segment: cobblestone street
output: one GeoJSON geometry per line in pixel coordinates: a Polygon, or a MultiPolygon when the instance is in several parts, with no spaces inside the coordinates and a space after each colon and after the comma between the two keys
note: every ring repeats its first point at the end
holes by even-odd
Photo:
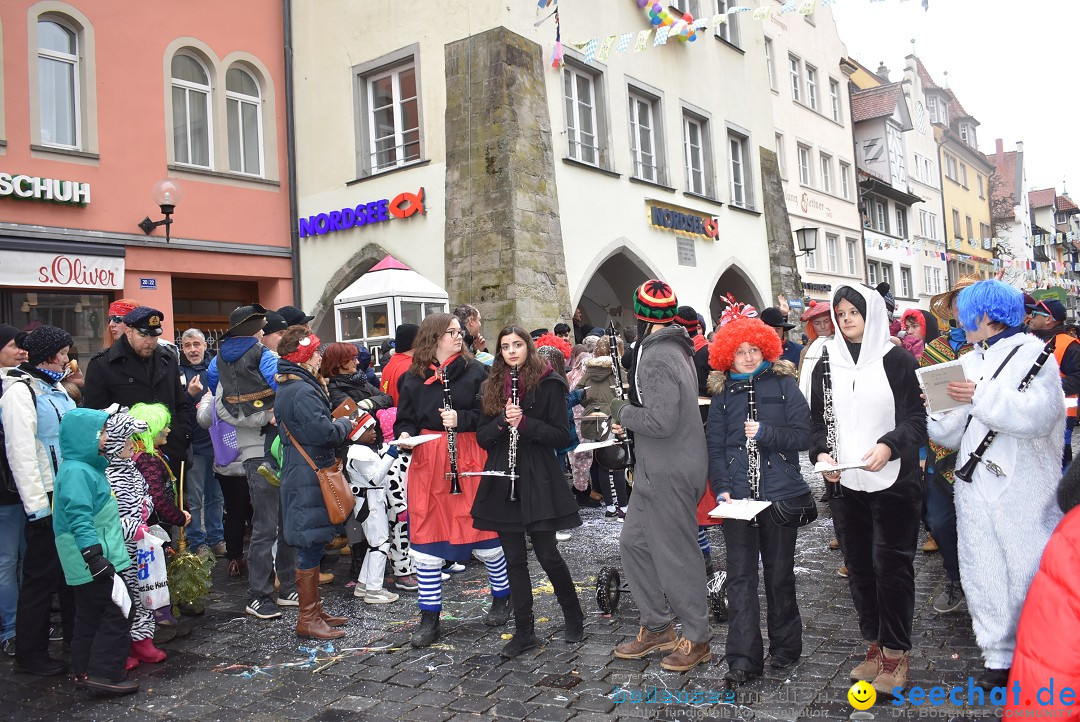
{"type": "MultiPolygon", "coordinates": [[[[847,701],[848,673],[866,650],[858,634],[846,580],[837,575],[841,554],[827,549],[833,530],[825,504],[819,520],[800,531],[796,559],[799,599],[804,625],[804,657],[785,671],[766,669],[764,677],[739,690],[737,704],[692,704],[692,694],[723,694],[725,624],[713,624],[714,661],[683,675],[661,670],[659,653],[644,660],[618,660],[611,655],[614,644],[638,632],[633,598],[624,594],[617,613],[607,618],[598,611],[592,584],[602,565],[617,565],[620,522],[604,519],[602,509],[582,509],[584,525],[560,546],[573,572],[587,616],[585,642],[572,646],[561,640],[562,618],[551,589],[532,559],[541,648],[509,661],[497,656],[511,629],[492,630],[479,621],[488,602],[486,573],[477,563],[444,584],[443,638],[430,649],[413,650],[406,641],[418,618],[414,595],[404,594],[397,603],[367,606],[343,587],[349,559],[336,556],[331,568],[339,577],[323,590],[329,610],[352,617],[343,640],[315,645],[298,639],[293,632],[295,609],[286,609],[283,620],[260,621],[244,614],[246,580],[227,577],[223,560],[216,567],[213,593],[205,615],[189,620],[191,633],[164,646],[170,659],[161,665],[143,665],[131,674],[143,684],[139,694],[108,700],[91,698],[73,688],[67,677],[45,679],[13,674],[10,660],[4,660],[2,702],[6,718],[23,721],[69,719],[116,720],[433,720],[517,719],[575,721],[652,718],[675,720],[739,719],[744,720],[850,719],[854,711],[847,701]],[[615,687],[637,694],[679,692],[687,704],[615,703],[615,687]]],[[[932,610],[932,599],[945,585],[939,555],[918,553],[916,560],[916,611],[910,685],[963,687],[966,699],[969,676],[977,676],[982,666],[966,612],[943,616],[932,610]]],[[[876,706],[854,719],[926,717],[990,720],[1001,714],[992,706],[897,707],[880,698],[876,706]]],[[[711,535],[716,561],[723,559],[723,538],[717,529],[711,535]]],[[[61,643],[55,642],[53,655],[61,656],[61,643]]]]}

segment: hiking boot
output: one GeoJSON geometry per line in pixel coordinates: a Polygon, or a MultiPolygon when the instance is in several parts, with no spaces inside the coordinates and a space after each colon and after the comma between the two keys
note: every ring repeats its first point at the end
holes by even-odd
{"type": "Polygon", "coordinates": [[[318,585],[324,585],[332,583],[335,577],[333,573],[329,572],[324,572],[320,571],[318,575],[318,585]]]}
{"type": "Polygon", "coordinates": [[[669,651],[675,648],[678,640],[673,626],[669,624],[665,629],[658,632],[654,632],[643,626],[639,628],[639,633],[635,640],[621,643],[616,646],[614,652],[615,657],[625,659],[640,659],[655,651],[669,651]]]}
{"type": "Polygon", "coordinates": [[[694,642],[684,637],[680,637],[677,642],[672,652],[661,660],[661,667],[671,671],[686,671],[700,664],[711,661],[712,657],[709,641],[698,643],[694,642]]]}
{"type": "Polygon", "coordinates": [[[410,639],[411,645],[416,648],[423,648],[429,646],[438,639],[440,634],[439,623],[440,611],[425,610],[421,610],[421,620],[419,628],[414,632],[410,639]]]}
{"type": "Polygon", "coordinates": [[[269,597],[259,597],[249,602],[245,610],[246,613],[259,619],[273,619],[280,618],[282,614],[275,604],[271,601],[269,597]]]}
{"type": "Polygon", "coordinates": [[[882,648],[881,671],[874,679],[872,685],[878,694],[891,694],[894,689],[898,687],[902,688],[906,687],[906,680],[909,664],[909,652],[882,648]]]}
{"type": "Polygon", "coordinates": [[[340,549],[348,544],[348,540],[346,536],[343,535],[339,535],[326,544],[324,548],[328,550],[340,549]]]}
{"type": "Polygon", "coordinates": [[[986,668],[974,684],[987,692],[991,692],[996,687],[1006,687],[1011,668],[1000,669],[990,668],[986,668]]]}
{"type": "Polygon", "coordinates": [[[933,608],[939,613],[943,614],[953,612],[965,603],[965,596],[960,581],[949,581],[946,585],[945,589],[936,597],[933,603],[933,608]]]}
{"type": "Polygon", "coordinates": [[[856,682],[860,680],[870,682],[876,679],[882,670],[882,654],[879,645],[875,642],[870,645],[863,661],[852,670],[849,677],[852,682],[856,682]]]}
{"type": "Polygon", "coordinates": [[[839,542],[837,538],[833,538],[828,544],[828,548],[831,550],[839,550],[840,546],[839,547],[839,542]]]}
{"type": "Polygon", "coordinates": [[[838,576],[844,578],[848,578],[849,574],[847,565],[841,565],[837,571],[838,576]]]}
{"type": "Polygon", "coordinates": [[[937,542],[932,535],[928,535],[926,542],[921,546],[921,551],[925,553],[933,553],[939,551],[939,546],[937,542]]]}
{"type": "Polygon", "coordinates": [[[491,606],[485,616],[483,621],[485,625],[493,627],[504,626],[509,620],[511,612],[510,603],[510,594],[500,597],[493,597],[491,606]]]}

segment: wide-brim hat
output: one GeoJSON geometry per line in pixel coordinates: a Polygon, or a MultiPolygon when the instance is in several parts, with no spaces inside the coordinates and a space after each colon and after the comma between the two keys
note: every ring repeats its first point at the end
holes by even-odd
{"type": "Polygon", "coordinates": [[[266,309],[258,303],[238,307],[231,312],[229,317],[230,327],[226,332],[226,336],[233,337],[251,336],[262,330],[266,322],[266,309]]]}
{"type": "Polygon", "coordinates": [[[781,328],[789,330],[795,327],[795,324],[790,323],[779,309],[775,307],[769,307],[764,309],[759,313],[758,318],[765,324],[774,328],[781,328]]]}
{"type": "Polygon", "coordinates": [[[972,274],[962,275],[949,291],[933,296],[930,301],[930,309],[933,314],[939,318],[945,320],[954,319],[952,307],[960,291],[969,286],[982,280],[979,276],[972,274]]]}

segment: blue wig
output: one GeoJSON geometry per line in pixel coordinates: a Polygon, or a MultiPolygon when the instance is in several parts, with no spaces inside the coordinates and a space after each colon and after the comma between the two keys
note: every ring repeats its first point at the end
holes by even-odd
{"type": "Polygon", "coordinates": [[[1016,327],[1022,325],[1025,312],[1022,293],[1016,288],[997,280],[984,280],[976,283],[961,290],[957,300],[958,316],[961,326],[968,331],[975,331],[984,314],[989,321],[999,323],[1009,327],[1016,327]]]}

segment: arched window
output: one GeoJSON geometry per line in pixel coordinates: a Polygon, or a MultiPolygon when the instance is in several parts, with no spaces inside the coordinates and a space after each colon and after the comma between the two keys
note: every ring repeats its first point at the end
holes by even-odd
{"type": "Polygon", "coordinates": [[[209,74],[201,62],[188,54],[176,54],[171,61],[174,149],[175,163],[211,168],[212,147],[210,87],[209,74]]]}
{"type": "Polygon", "coordinates": [[[231,171],[261,176],[263,163],[262,97],[258,83],[249,72],[234,66],[226,72],[226,107],[228,132],[229,166],[231,171]]]}
{"type": "Polygon", "coordinates": [[[79,146],[80,93],[79,82],[80,77],[78,35],[74,30],[53,19],[38,20],[38,62],[41,139],[43,144],[75,148],[79,146]]]}

